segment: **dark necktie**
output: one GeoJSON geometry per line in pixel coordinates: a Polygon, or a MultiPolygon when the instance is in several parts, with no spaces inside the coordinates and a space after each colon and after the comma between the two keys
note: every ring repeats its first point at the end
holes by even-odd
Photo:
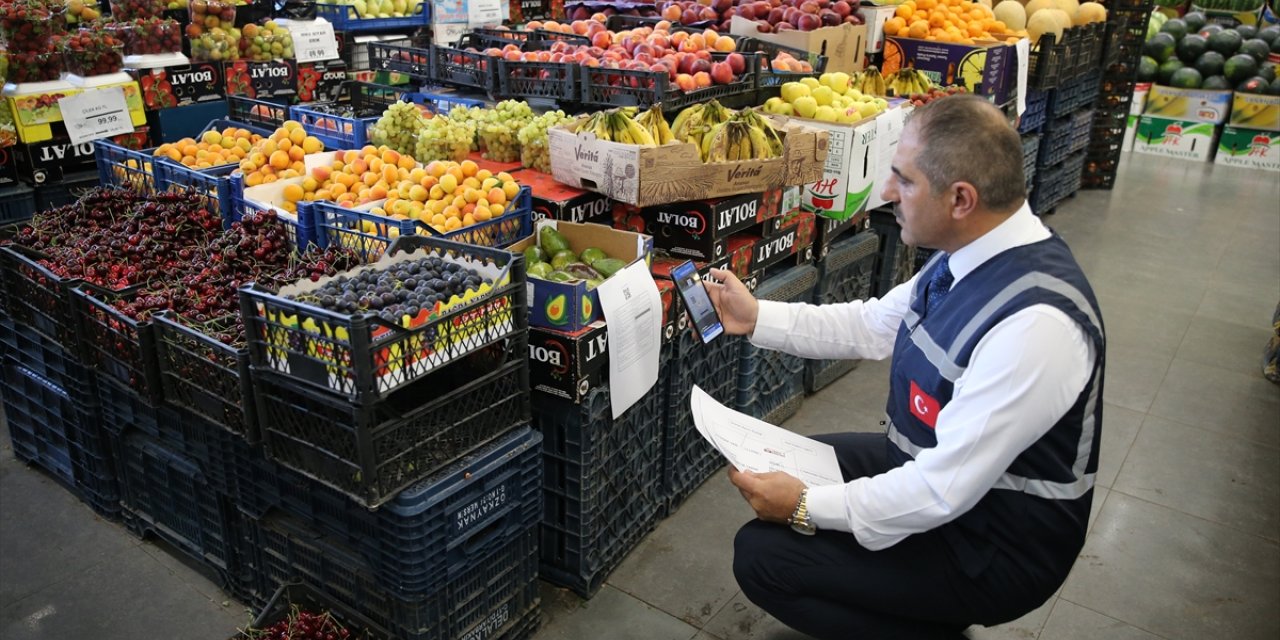
{"type": "Polygon", "coordinates": [[[926,315],[931,314],[945,298],[954,280],[954,276],[949,268],[949,254],[944,254],[941,258],[929,281],[926,292],[926,315]]]}

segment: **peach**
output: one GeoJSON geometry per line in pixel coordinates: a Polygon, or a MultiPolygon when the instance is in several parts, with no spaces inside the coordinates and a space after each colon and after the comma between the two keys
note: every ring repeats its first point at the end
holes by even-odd
{"type": "Polygon", "coordinates": [[[699,72],[694,75],[695,84],[699,88],[704,88],[712,85],[712,80],[708,72],[699,72]]]}
{"type": "Polygon", "coordinates": [[[676,76],[675,81],[676,84],[679,89],[685,92],[689,92],[695,90],[697,87],[697,82],[692,75],[681,73],[676,76]]]}

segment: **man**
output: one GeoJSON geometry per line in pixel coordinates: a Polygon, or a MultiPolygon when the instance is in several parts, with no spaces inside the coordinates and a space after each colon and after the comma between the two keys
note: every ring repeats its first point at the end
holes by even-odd
{"type": "Polygon", "coordinates": [[[893,358],[885,434],[845,433],[818,437],[835,447],[846,484],[810,488],[788,474],[730,471],[730,478],[758,515],[735,538],[734,574],[747,597],[784,623],[817,638],[846,640],[959,638],[970,624],[992,625],[1015,619],[1044,603],[1064,581],[1084,541],[1100,439],[1105,335],[1094,294],[1064,242],[1041,224],[1026,205],[1020,139],[997,109],[978,97],[956,95],[918,108],[902,135],[883,198],[894,203],[905,243],[939,250],[919,275],[877,300],[819,306],[758,301],[728,271],[713,271],[708,290],[728,333],[750,336],[753,344],[811,358],[893,358]]]}

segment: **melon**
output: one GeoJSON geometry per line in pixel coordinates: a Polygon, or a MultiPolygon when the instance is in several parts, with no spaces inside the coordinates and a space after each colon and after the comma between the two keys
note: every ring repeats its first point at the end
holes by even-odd
{"type": "Polygon", "coordinates": [[[1107,14],[1106,9],[1103,5],[1096,2],[1086,2],[1081,4],[1075,15],[1075,25],[1082,25],[1107,21],[1107,14]]]}
{"type": "Polygon", "coordinates": [[[993,12],[995,19],[1002,22],[1012,31],[1017,31],[1026,28],[1027,14],[1023,6],[1016,0],[1004,0],[994,7],[993,12]]]}
{"type": "MultiPolygon", "coordinates": [[[[1056,18],[1045,11],[1041,11],[1032,15],[1027,22],[1026,30],[1031,43],[1038,44],[1042,36],[1047,33],[1052,33],[1055,37],[1055,42],[1060,41],[1063,34],[1063,28],[1056,18]]],[[[1038,0],[1031,0],[1034,2],[1038,0]]]]}
{"type": "Polygon", "coordinates": [[[1054,4],[1055,8],[1062,10],[1070,17],[1074,17],[1078,10],[1080,4],[1078,0],[1054,0],[1054,4]]]}
{"type": "Polygon", "coordinates": [[[1073,24],[1072,17],[1064,11],[1060,9],[1046,9],[1042,11],[1056,20],[1063,31],[1072,28],[1073,24]]]}
{"type": "Polygon", "coordinates": [[[1054,0],[1030,0],[1025,5],[1025,11],[1028,19],[1040,11],[1055,8],[1054,0]]]}

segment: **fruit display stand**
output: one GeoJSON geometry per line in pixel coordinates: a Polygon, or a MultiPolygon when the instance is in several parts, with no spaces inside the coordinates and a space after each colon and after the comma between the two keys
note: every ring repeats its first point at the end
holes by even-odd
{"type": "MultiPolygon", "coordinates": [[[[352,33],[370,31],[380,31],[423,28],[430,24],[430,3],[422,0],[413,0],[408,4],[412,7],[395,12],[402,15],[391,16],[389,11],[373,11],[367,6],[365,1],[348,3],[328,1],[316,2],[316,17],[322,18],[333,24],[335,30],[352,33]]],[[[379,0],[367,0],[369,5],[382,4],[379,0]]],[[[405,5],[404,0],[398,0],[400,5],[405,5]]]]}
{"type": "MultiPolygon", "coordinates": [[[[872,295],[872,287],[879,247],[879,238],[874,232],[864,232],[843,238],[833,244],[823,260],[817,264],[819,274],[812,301],[816,305],[868,300],[872,295]]],[[[858,360],[813,360],[805,360],[804,385],[806,393],[812,394],[826,387],[844,375],[856,368],[858,360]]]]}
{"type": "Polygon", "coordinates": [[[109,75],[90,78],[86,83],[78,87],[65,80],[36,83],[14,84],[6,85],[3,94],[8,105],[14,115],[19,140],[25,143],[41,142],[55,138],[55,124],[62,122],[62,113],[57,100],[87,91],[119,87],[123,90],[130,118],[135,127],[142,127],[147,123],[138,84],[124,72],[109,75]]]}

